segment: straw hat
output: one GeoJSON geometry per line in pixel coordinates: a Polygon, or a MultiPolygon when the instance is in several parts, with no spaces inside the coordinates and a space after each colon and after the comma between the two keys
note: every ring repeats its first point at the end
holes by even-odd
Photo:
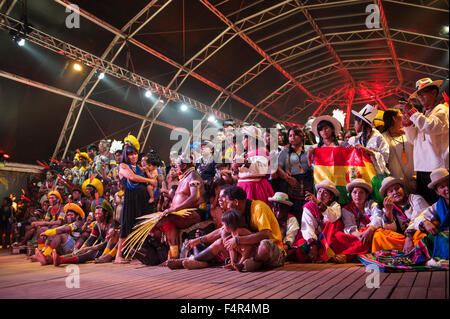
{"type": "Polygon", "coordinates": [[[352,114],[361,119],[367,123],[371,125],[377,116],[378,112],[377,108],[369,104],[368,104],[359,112],[355,112],[357,111],[352,110],[352,114]]]}
{"type": "Polygon", "coordinates": [[[430,175],[431,181],[432,182],[428,184],[428,188],[433,189],[439,183],[447,179],[448,181],[449,177],[449,173],[447,169],[443,168],[439,168],[432,171],[430,175]]]}
{"type": "Polygon", "coordinates": [[[268,200],[272,202],[277,202],[290,206],[294,205],[293,204],[289,199],[289,198],[287,194],[282,192],[277,192],[272,196],[274,197],[269,197],[268,200]]]}
{"type": "Polygon", "coordinates": [[[427,87],[433,86],[437,86],[438,88],[442,85],[443,81],[444,80],[436,80],[434,81],[430,78],[425,78],[418,80],[416,83],[416,91],[412,94],[411,94],[410,98],[417,98],[417,96],[418,92],[426,88],[427,87]]]}
{"type": "Polygon", "coordinates": [[[316,118],[314,120],[311,125],[312,131],[318,138],[319,136],[319,132],[317,131],[317,127],[321,121],[326,121],[330,122],[333,126],[336,134],[340,132],[341,130],[341,125],[339,121],[335,118],[331,116],[327,115],[323,115],[316,118]]]}
{"type": "Polygon", "coordinates": [[[364,179],[358,178],[357,179],[353,179],[350,183],[347,184],[346,189],[348,193],[351,193],[353,189],[353,188],[358,187],[365,189],[369,194],[372,192],[372,188],[370,184],[365,181],[364,179]]]}
{"type": "Polygon", "coordinates": [[[81,207],[78,205],[74,203],[69,203],[64,206],[64,213],[65,211],[66,215],[69,210],[74,211],[74,212],[79,214],[83,220],[85,218],[85,214],[81,207]]]}
{"type": "Polygon", "coordinates": [[[47,194],[47,198],[49,198],[51,194],[52,195],[53,195],[57,197],[60,201],[60,203],[63,203],[63,201],[62,197],[59,192],[59,191],[54,190],[56,191],[51,191],[47,194]]]}
{"type": "Polygon", "coordinates": [[[384,197],[386,196],[386,191],[389,187],[393,185],[398,184],[402,185],[404,187],[405,185],[403,180],[399,178],[395,178],[391,176],[387,177],[382,181],[381,189],[380,187],[379,191],[380,195],[384,197]]]}
{"type": "Polygon", "coordinates": [[[82,185],[82,190],[85,195],[86,195],[86,188],[87,186],[91,186],[95,188],[97,191],[100,197],[103,195],[103,185],[101,181],[99,179],[95,178],[93,179],[86,179],[82,185]]]}
{"type": "Polygon", "coordinates": [[[336,187],[334,183],[332,181],[326,180],[324,180],[318,184],[315,185],[315,187],[317,191],[321,188],[322,188],[326,189],[330,191],[337,197],[339,196],[339,192],[336,187]]]}

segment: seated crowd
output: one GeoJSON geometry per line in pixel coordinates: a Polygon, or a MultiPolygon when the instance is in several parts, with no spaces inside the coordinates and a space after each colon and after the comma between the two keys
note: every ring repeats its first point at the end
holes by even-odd
{"type": "Polygon", "coordinates": [[[86,152],[76,151],[72,162],[45,164],[45,180],[36,185],[28,184],[17,205],[11,198],[4,198],[1,213],[2,244],[4,248],[14,241],[12,248],[36,247],[29,258],[44,265],[95,262],[129,263],[126,240],[141,216],[159,212],[164,213],[149,235],[156,244],[166,248],[166,257],[151,259],[172,269],[182,268],[193,269],[221,265],[230,270],[249,271],[282,266],[286,261],[302,263],[332,262],[336,263],[357,262],[359,256],[384,250],[403,251],[414,262],[448,268],[449,186],[449,101],[440,101],[437,96],[442,82],[426,78],[417,81],[417,91],[410,97],[419,99],[420,107],[406,102],[384,111],[381,127],[378,108],[368,104],[359,112],[354,111],[354,131],[343,132],[340,121],[330,116],[311,118],[305,126],[287,128],[278,123],[278,149],[270,148],[273,129],[264,129],[257,123],[241,123],[238,127],[233,120],[224,121],[223,127],[214,139],[190,145],[190,154],[170,154],[170,164],[166,166],[156,151],[139,153],[140,144],[131,134],[112,148],[106,139],[88,147],[86,152]],[[370,181],[358,176],[348,181],[344,198],[333,181],[325,179],[315,183],[315,160],[320,148],[355,148],[369,158],[382,182],[376,189],[370,181]],[[243,134],[242,144],[235,137],[236,128],[243,134]],[[185,215],[174,214],[190,208],[185,215]]]}

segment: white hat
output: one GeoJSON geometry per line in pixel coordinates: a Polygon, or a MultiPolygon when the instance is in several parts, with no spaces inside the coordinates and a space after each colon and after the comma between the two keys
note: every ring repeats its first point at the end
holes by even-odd
{"type": "Polygon", "coordinates": [[[341,130],[341,125],[339,121],[335,118],[331,116],[327,115],[323,115],[325,116],[320,116],[314,119],[314,120],[311,126],[312,127],[312,131],[318,138],[319,136],[319,132],[317,131],[317,127],[321,121],[327,121],[329,122],[333,125],[335,132],[336,136],[341,130]]]}
{"type": "Polygon", "coordinates": [[[358,178],[357,179],[353,179],[351,182],[346,185],[346,189],[348,193],[352,193],[351,192],[355,187],[359,187],[367,190],[369,194],[372,192],[372,188],[370,184],[365,181],[364,179],[358,178]]]}
{"type": "Polygon", "coordinates": [[[242,128],[241,129],[242,134],[245,135],[251,136],[256,139],[261,139],[262,137],[261,130],[255,126],[251,125],[250,126],[246,126],[242,128]]]}
{"type": "Polygon", "coordinates": [[[376,117],[378,113],[378,109],[375,107],[369,104],[368,104],[359,112],[355,112],[357,111],[352,110],[352,114],[353,114],[363,120],[367,123],[371,125],[372,125],[374,120],[376,117]]]}
{"type": "Polygon", "coordinates": [[[272,196],[274,197],[269,197],[268,200],[272,202],[277,202],[288,205],[288,206],[292,206],[293,204],[289,199],[288,195],[285,193],[281,192],[277,192],[272,196]]]}
{"type": "Polygon", "coordinates": [[[439,168],[432,171],[430,175],[431,181],[432,182],[428,184],[428,188],[433,189],[439,183],[447,179],[449,179],[449,173],[447,169],[443,168],[439,168]]]}
{"type": "Polygon", "coordinates": [[[399,178],[395,178],[391,176],[390,176],[383,179],[381,187],[379,190],[380,195],[384,197],[386,196],[386,191],[389,187],[393,185],[398,184],[402,185],[404,187],[405,185],[403,180],[399,178]]]}
{"type": "Polygon", "coordinates": [[[437,86],[438,88],[442,85],[443,81],[444,80],[438,80],[432,81],[432,79],[430,78],[425,78],[418,80],[416,83],[416,91],[412,94],[411,94],[410,98],[417,98],[417,93],[427,87],[432,86],[437,86]]]}
{"type": "Polygon", "coordinates": [[[337,197],[339,196],[339,192],[336,187],[334,183],[332,181],[326,180],[324,180],[318,184],[315,185],[315,187],[317,191],[321,188],[324,188],[330,191],[337,197]]]}

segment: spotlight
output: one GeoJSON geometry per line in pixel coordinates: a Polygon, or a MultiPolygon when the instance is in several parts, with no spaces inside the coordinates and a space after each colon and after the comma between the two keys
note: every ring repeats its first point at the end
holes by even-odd
{"type": "Polygon", "coordinates": [[[445,35],[448,36],[449,34],[449,26],[447,25],[445,25],[441,27],[440,33],[441,35],[445,35]]]}
{"type": "Polygon", "coordinates": [[[25,45],[25,39],[24,38],[20,38],[17,42],[18,45],[21,46],[21,47],[25,45]]]}
{"type": "Polygon", "coordinates": [[[102,74],[101,72],[98,76],[99,79],[103,79],[105,77],[105,73],[102,72],[102,74]]]}
{"type": "Polygon", "coordinates": [[[145,97],[150,98],[152,96],[152,92],[149,90],[148,89],[145,93],[145,97]]]}
{"type": "Polygon", "coordinates": [[[82,68],[80,64],[79,63],[75,63],[73,66],[74,70],[77,71],[81,71],[82,68]]]}
{"type": "Polygon", "coordinates": [[[186,104],[182,104],[180,108],[182,112],[183,111],[184,112],[188,110],[188,108],[186,104]]]}
{"type": "Polygon", "coordinates": [[[208,117],[208,121],[211,123],[217,123],[217,119],[213,116],[215,115],[211,115],[208,117]]]}

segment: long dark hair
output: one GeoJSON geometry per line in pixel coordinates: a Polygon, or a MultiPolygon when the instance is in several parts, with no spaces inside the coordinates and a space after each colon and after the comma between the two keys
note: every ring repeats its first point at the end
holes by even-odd
{"type": "Polygon", "coordinates": [[[322,120],[324,121],[320,121],[317,126],[317,132],[319,136],[319,140],[318,147],[322,147],[324,144],[322,136],[320,135],[320,131],[326,126],[327,126],[331,127],[333,131],[332,134],[332,138],[334,143],[338,146],[339,144],[336,134],[334,125],[330,122],[326,120],[322,120]]]}
{"type": "Polygon", "coordinates": [[[122,153],[122,163],[129,164],[131,164],[128,158],[128,154],[129,155],[136,152],[137,153],[138,153],[137,149],[133,146],[128,144],[124,146],[122,153]]]}
{"type": "Polygon", "coordinates": [[[372,132],[372,126],[361,118],[356,117],[355,120],[360,121],[361,121],[363,126],[362,133],[361,138],[360,136],[360,141],[365,148],[367,146],[368,138],[369,137],[371,132],[372,132]]]}
{"type": "MultiPolygon", "coordinates": [[[[306,136],[303,130],[299,127],[291,127],[288,132],[288,136],[290,135],[290,131],[294,131],[294,134],[297,136],[301,137],[302,140],[301,145],[302,143],[302,153],[304,153],[304,149],[305,139],[306,136]]],[[[289,157],[292,152],[296,152],[295,151],[293,148],[291,143],[289,143],[289,157]]]]}
{"type": "Polygon", "coordinates": [[[224,224],[233,231],[239,228],[247,227],[246,226],[245,220],[239,211],[235,210],[229,210],[225,212],[224,212],[221,219],[224,224]]]}
{"type": "Polygon", "coordinates": [[[385,111],[383,115],[384,126],[383,133],[387,131],[392,127],[393,127],[395,122],[394,117],[397,116],[400,111],[399,109],[391,108],[385,111]]]}

